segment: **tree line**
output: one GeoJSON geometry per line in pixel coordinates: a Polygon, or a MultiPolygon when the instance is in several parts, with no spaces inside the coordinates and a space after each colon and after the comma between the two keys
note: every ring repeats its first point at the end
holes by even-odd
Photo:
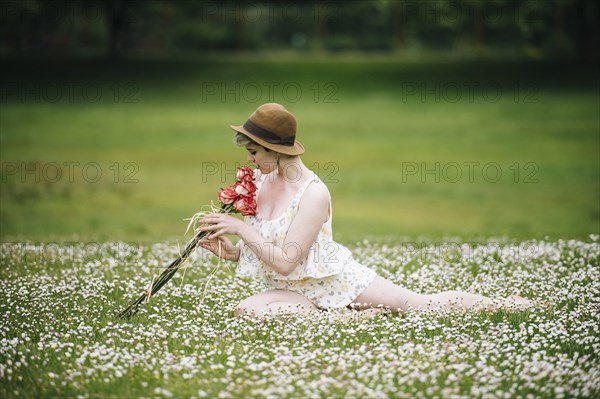
{"type": "Polygon", "coordinates": [[[337,52],[347,51],[366,52],[454,51],[479,54],[510,53],[540,58],[571,57],[590,59],[596,57],[599,44],[599,6],[597,0],[361,0],[339,1],[313,0],[298,2],[235,0],[211,1],[177,0],[4,0],[1,5],[0,26],[0,50],[3,55],[37,54],[106,55],[113,57],[142,54],[202,53],[208,51],[245,51],[278,50],[337,52]]]}

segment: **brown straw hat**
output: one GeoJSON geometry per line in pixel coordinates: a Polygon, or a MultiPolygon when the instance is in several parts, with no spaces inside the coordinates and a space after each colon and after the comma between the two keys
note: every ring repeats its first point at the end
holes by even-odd
{"type": "Polygon", "coordinates": [[[238,126],[230,125],[231,128],[240,133],[245,135],[258,144],[279,153],[293,156],[304,154],[304,148],[301,143],[295,140],[296,128],[296,118],[280,104],[274,103],[266,103],[257,108],[242,126],[238,126]]]}

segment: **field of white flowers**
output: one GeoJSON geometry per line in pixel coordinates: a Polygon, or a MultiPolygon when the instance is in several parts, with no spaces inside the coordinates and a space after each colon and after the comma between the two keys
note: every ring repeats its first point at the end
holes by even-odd
{"type": "Polygon", "coordinates": [[[401,315],[380,315],[370,320],[351,313],[322,312],[301,316],[288,316],[257,322],[232,317],[233,308],[241,299],[261,289],[257,283],[235,276],[232,263],[225,262],[216,270],[216,259],[202,252],[130,321],[118,320],[114,314],[145,289],[153,277],[178,254],[177,244],[138,245],[129,243],[3,243],[0,248],[0,397],[296,397],[486,397],[510,398],[519,397],[600,397],[600,243],[594,234],[588,240],[530,241],[488,240],[484,242],[398,243],[384,240],[362,241],[351,246],[356,259],[397,283],[423,293],[459,289],[496,297],[518,294],[534,299],[538,305],[527,312],[466,313],[457,311],[441,313],[410,311],[401,315]],[[202,295],[207,277],[216,271],[206,293],[202,295]]]}

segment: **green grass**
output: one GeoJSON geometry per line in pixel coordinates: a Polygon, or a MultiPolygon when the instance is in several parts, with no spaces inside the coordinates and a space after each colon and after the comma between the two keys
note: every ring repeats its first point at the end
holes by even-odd
{"type": "Polygon", "coordinates": [[[232,317],[234,307],[242,299],[261,289],[257,283],[234,276],[233,263],[223,262],[203,299],[204,282],[216,266],[214,257],[201,253],[130,321],[118,320],[115,314],[144,289],[156,272],[178,253],[174,243],[146,245],[105,242],[99,248],[79,243],[9,243],[0,245],[0,315],[0,394],[3,398],[72,396],[109,397],[416,397],[553,397],[597,397],[600,392],[598,351],[600,247],[596,237],[590,241],[534,241],[494,244],[503,251],[485,254],[486,242],[473,245],[474,253],[465,247],[451,262],[436,254],[437,244],[423,244],[420,254],[382,241],[365,241],[351,247],[357,260],[409,289],[426,294],[456,288],[497,298],[517,293],[527,294],[537,305],[528,311],[464,312],[409,311],[400,315],[382,315],[369,319],[334,312],[272,318],[260,323],[232,317]],[[536,249],[525,252],[518,250],[523,245],[536,249]],[[470,271],[472,262],[482,267],[470,271]],[[549,309],[542,304],[547,301],[555,306],[549,309]]]}
{"type": "Polygon", "coordinates": [[[215,199],[216,190],[231,183],[231,174],[207,174],[213,166],[229,168],[246,161],[244,151],[233,146],[229,124],[242,123],[259,104],[269,101],[283,102],[298,118],[298,136],[308,150],[302,159],[328,183],[333,198],[335,236],[348,243],[369,236],[442,237],[446,236],[583,237],[599,231],[600,207],[598,81],[594,68],[565,64],[508,63],[462,63],[428,64],[385,62],[241,62],[227,61],[193,62],[125,61],[113,64],[102,61],[4,61],[2,112],[0,121],[2,172],[0,192],[1,240],[44,239],[160,241],[182,236],[186,224],[181,221],[215,199]],[[63,175],[56,179],[49,163],[59,164],[63,175]],[[425,174],[438,163],[446,175],[425,174]],[[66,162],[76,162],[72,182],[66,162]],[[92,181],[95,166],[103,173],[96,183],[92,181]],[[455,180],[453,165],[459,165],[463,174],[455,180]],[[455,87],[461,88],[462,97],[455,102],[455,87]],[[23,163],[30,163],[31,174],[24,173],[23,163]],[[51,101],[59,87],[61,95],[56,103],[51,101]],[[485,98],[500,92],[497,102],[485,98]],[[494,176],[497,168],[503,173],[496,182],[494,176]],[[415,174],[408,174],[408,167],[417,167],[415,174]],[[85,100],[98,94],[98,102],[85,100]],[[474,166],[470,177],[468,163],[474,166]]]}

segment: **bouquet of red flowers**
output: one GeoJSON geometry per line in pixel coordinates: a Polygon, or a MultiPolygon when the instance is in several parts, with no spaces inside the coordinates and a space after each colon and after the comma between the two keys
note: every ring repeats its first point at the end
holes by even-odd
{"type": "Polygon", "coordinates": [[[233,213],[238,212],[245,216],[248,215],[256,215],[256,201],[255,196],[256,190],[256,186],[254,182],[254,172],[248,166],[243,166],[238,169],[236,176],[236,183],[229,187],[220,190],[218,197],[222,205],[220,209],[225,209],[225,213],[233,213]]]}
{"type": "MultiPolygon", "coordinates": [[[[254,171],[247,166],[243,166],[238,169],[236,176],[236,182],[231,186],[220,190],[218,194],[220,205],[217,207],[212,206],[211,212],[228,213],[241,213],[243,216],[256,214],[256,186],[254,182],[254,171]]],[[[145,290],[135,301],[130,303],[129,306],[119,313],[119,317],[129,319],[138,312],[140,305],[146,302],[153,296],[174,276],[178,269],[182,267],[191,254],[197,247],[199,241],[208,235],[209,231],[201,231],[196,234],[187,244],[183,252],[166,268],[158,276],[154,277],[150,285],[149,289],[145,290]]],[[[188,226],[188,231],[191,226],[195,226],[198,222],[207,212],[200,212],[193,215],[188,226]]]]}

